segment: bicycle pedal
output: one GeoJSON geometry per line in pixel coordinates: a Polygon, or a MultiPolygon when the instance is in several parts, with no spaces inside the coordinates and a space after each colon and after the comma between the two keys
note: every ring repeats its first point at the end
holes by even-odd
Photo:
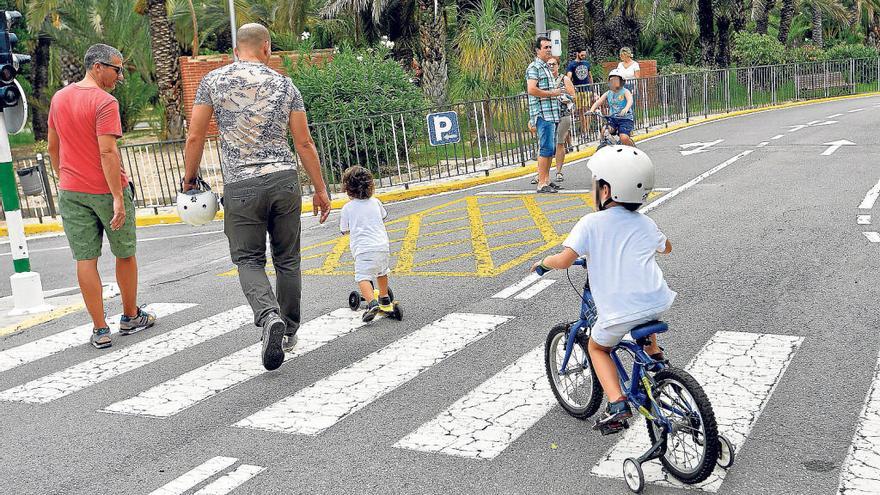
{"type": "Polygon", "coordinates": [[[598,431],[604,436],[615,434],[629,428],[629,424],[627,420],[619,422],[610,423],[602,425],[598,421],[594,424],[593,429],[598,431]]]}

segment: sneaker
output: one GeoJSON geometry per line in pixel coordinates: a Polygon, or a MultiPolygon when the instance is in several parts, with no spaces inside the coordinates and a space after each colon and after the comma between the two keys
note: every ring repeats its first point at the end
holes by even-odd
{"type": "Polygon", "coordinates": [[[282,349],[282,341],[286,328],[286,324],[276,313],[272,313],[264,319],[262,330],[262,361],[265,368],[270,371],[274,370],[280,367],[284,360],[284,352],[282,349]]]}
{"type": "Polygon", "coordinates": [[[298,342],[298,338],[296,334],[286,335],[283,337],[281,345],[283,352],[288,353],[292,352],[295,348],[298,342]]]}
{"type": "Polygon", "coordinates": [[[368,322],[372,321],[380,310],[379,302],[374,299],[369,304],[362,317],[362,322],[368,322]]]}
{"type": "Polygon", "coordinates": [[[110,328],[101,328],[93,329],[93,333],[90,338],[90,342],[95,348],[100,349],[108,348],[112,345],[110,328]]]}
{"type": "Polygon", "coordinates": [[[618,432],[628,426],[626,419],[632,418],[632,413],[629,405],[625,399],[614,402],[608,402],[604,413],[601,418],[597,419],[593,429],[598,430],[604,435],[618,432]]]}
{"type": "Polygon", "coordinates": [[[550,181],[549,186],[557,190],[562,189],[562,186],[559,185],[554,182],[550,181]]]}
{"type": "Polygon", "coordinates": [[[558,193],[557,189],[556,189],[549,185],[545,185],[537,190],[537,193],[558,193]]]}
{"type": "Polygon", "coordinates": [[[140,306],[136,315],[131,317],[123,315],[120,319],[120,335],[130,335],[151,327],[155,324],[157,318],[155,313],[144,311],[140,306]]]}
{"type": "Polygon", "coordinates": [[[380,297],[378,302],[379,306],[379,310],[386,313],[391,313],[395,309],[389,296],[380,297]]]}

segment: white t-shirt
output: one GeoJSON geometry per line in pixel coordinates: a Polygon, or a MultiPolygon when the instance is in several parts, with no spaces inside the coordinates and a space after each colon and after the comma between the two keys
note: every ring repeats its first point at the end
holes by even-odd
{"type": "Polygon", "coordinates": [[[342,233],[350,232],[350,247],[353,257],[358,257],[361,253],[381,251],[390,251],[388,234],[383,223],[387,213],[381,202],[376,198],[372,197],[365,199],[353,199],[343,206],[340,218],[340,229],[342,233]]]}
{"type": "Polygon", "coordinates": [[[624,66],[623,62],[620,62],[617,67],[617,70],[621,72],[625,80],[636,79],[635,72],[640,70],[640,66],[637,62],[633,60],[631,64],[628,68],[624,66]]]}
{"type": "Polygon", "coordinates": [[[620,206],[583,216],[573,228],[563,245],[572,249],[580,256],[586,256],[590,284],[598,315],[597,325],[604,327],[626,323],[667,310],[673,303],[676,293],[669,289],[655,258],[657,251],[664,250],[667,238],[652,219],[639,212],[631,212],[620,206]]]}

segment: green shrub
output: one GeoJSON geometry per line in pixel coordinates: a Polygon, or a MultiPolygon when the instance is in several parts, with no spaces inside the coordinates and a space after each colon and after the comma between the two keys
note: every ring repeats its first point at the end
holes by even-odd
{"type": "Polygon", "coordinates": [[[660,73],[663,75],[680,74],[696,72],[700,72],[706,70],[702,67],[683,64],[677,63],[667,65],[660,67],[660,73]]]}
{"type": "Polygon", "coordinates": [[[119,102],[122,125],[124,133],[132,131],[157,94],[157,86],[153,84],[146,82],[139,72],[132,72],[127,73],[123,83],[117,85],[112,94],[116,97],[119,102]]]}
{"type": "Polygon", "coordinates": [[[786,62],[786,51],[785,46],[772,36],[753,33],[741,32],[735,34],[731,55],[735,65],[743,67],[748,66],[780,64],[786,62]]]}
{"type": "Polygon", "coordinates": [[[410,148],[417,138],[422,138],[426,124],[424,112],[415,111],[427,107],[421,92],[410,80],[409,76],[399,63],[390,58],[388,49],[369,49],[357,52],[344,48],[325,64],[311,64],[306,56],[301,56],[296,63],[286,58],[284,67],[302,94],[312,127],[312,133],[324,161],[340,171],[349,165],[358,164],[369,167],[376,173],[378,167],[389,166],[395,162],[395,142],[398,154],[403,154],[404,130],[410,148]]]}
{"type": "Polygon", "coordinates": [[[855,44],[842,44],[829,48],[824,53],[825,60],[859,59],[872,58],[878,57],[878,50],[871,46],[855,44]]]}
{"type": "Polygon", "coordinates": [[[822,49],[815,45],[810,44],[806,44],[787,50],[786,53],[786,62],[791,63],[800,63],[820,61],[826,59],[826,54],[822,49]]]}

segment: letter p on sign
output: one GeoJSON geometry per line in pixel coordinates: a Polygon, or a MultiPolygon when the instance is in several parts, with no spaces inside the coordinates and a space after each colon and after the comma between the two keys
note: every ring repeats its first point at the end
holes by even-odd
{"type": "Polygon", "coordinates": [[[429,141],[432,146],[438,146],[460,142],[460,133],[458,120],[456,112],[441,112],[427,115],[427,122],[429,134],[429,141]]]}

